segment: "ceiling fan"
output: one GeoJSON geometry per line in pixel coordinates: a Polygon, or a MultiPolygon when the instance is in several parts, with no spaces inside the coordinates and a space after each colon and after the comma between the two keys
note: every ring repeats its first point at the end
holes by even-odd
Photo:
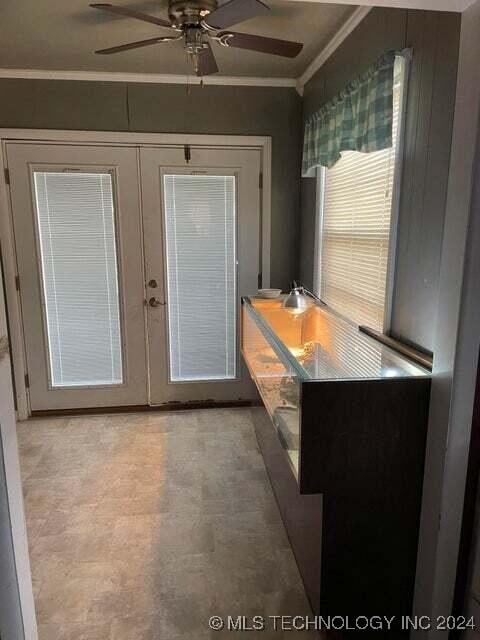
{"type": "Polygon", "coordinates": [[[202,77],[218,72],[218,68],[210,42],[213,41],[225,47],[234,47],[291,58],[296,57],[302,49],[303,44],[279,39],[231,31],[231,26],[248,19],[270,13],[270,8],[259,0],[229,0],[220,6],[216,0],[169,0],[168,16],[169,21],[128,8],[104,3],[91,4],[90,7],[110,13],[125,16],[177,31],[176,35],[164,35],[99,50],[94,53],[105,55],[160,43],[166,43],[183,40],[185,50],[192,62],[196,75],[202,77]]]}

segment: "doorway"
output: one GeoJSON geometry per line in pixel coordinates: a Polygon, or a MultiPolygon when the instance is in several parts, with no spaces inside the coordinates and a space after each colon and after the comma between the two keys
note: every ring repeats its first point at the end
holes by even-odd
{"type": "Polygon", "coordinates": [[[209,145],[121,145],[8,142],[6,147],[21,306],[30,411],[36,411],[199,402],[233,402],[255,398],[255,392],[239,356],[239,304],[242,296],[256,292],[262,267],[262,193],[261,189],[262,153],[259,147],[232,147],[209,145]]]}

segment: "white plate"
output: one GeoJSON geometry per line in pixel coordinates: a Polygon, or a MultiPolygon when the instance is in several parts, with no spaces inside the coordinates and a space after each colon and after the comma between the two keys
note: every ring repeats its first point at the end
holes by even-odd
{"type": "Polygon", "coordinates": [[[281,289],[273,289],[267,288],[269,289],[259,289],[258,292],[258,297],[270,299],[277,298],[281,295],[282,291],[281,289]]]}

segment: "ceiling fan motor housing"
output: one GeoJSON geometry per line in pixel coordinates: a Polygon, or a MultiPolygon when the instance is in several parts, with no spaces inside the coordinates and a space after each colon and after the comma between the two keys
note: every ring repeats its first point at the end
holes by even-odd
{"type": "Polygon", "coordinates": [[[178,27],[193,25],[199,25],[206,17],[210,13],[214,11],[217,7],[217,0],[172,0],[169,4],[169,17],[173,24],[178,27]]]}

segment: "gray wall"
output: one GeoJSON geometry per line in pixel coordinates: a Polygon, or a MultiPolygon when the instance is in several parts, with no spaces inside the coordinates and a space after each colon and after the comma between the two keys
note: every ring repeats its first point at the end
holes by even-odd
{"type": "MultiPolygon", "coordinates": [[[[476,1],[462,15],[461,37],[454,125],[439,281],[438,314],[434,347],[435,355],[430,405],[429,423],[417,576],[417,604],[414,613],[425,612],[434,617],[449,610],[457,567],[457,555],[460,536],[480,343],[480,67],[480,0],[476,1]]],[[[418,637],[443,638],[442,632],[432,633],[418,637]]]]}
{"type": "MultiPolygon", "coordinates": [[[[299,171],[302,127],[302,101],[293,88],[194,86],[188,96],[183,85],[166,85],[17,80],[3,79],[0,83],[0,127],[6,127],[266,135],[272,136],[272,220],[271,285],[286,288],[291,278],[298,277],[308,285],[312,286],[315,218],[315,180],[303,178],[299,191],[299,171]]],[[[400,211],[396,276],[393,305],[392,334],[431,350],[437,301],[438,280],[454,102],[460,19],[458,14],[375,8],[335,52],[305,87],[303,113],[305,118],[388,49],[414,48],[406,123],[405,156],[400,211]]]]}
{"type": "Polygon", "coordinates": [[[301,100],[294,88],[215,86],[191,87],[189,96],[184,85],[167,85],[0,79],[0,127],[180,133],[249,135],[272,136],[271,286],[286,288],[295,275],[297,254],[297,228],[299,212],[299,176],[301,137],[301,100]]]}
{"type": "MultiPolygon", "coordinates": [[[[8,437],[11,428],[15,426],[11,378],[10,377],[10,360],[3,349],[0,352],[0,639],[5,640],[25,640],[16,562],[12,533],[13,520],[9,501],[16,491],[12,484],[7,485],[7,476],[5,460],[12,461],[11,455],[17,456],[17,450],[12,451],[11,441],[8,437]]],[[[0,339],[7,337],[7,325],[5,309],[2,265],[0,260],[0,339]]],[[[12,481],[11,464],[8,476],[8,483],[12,481]]],[[[23,510],[23,503],[19,506],[23,510]]]]}
{"type": "Polygon", "coordinates": [[[24,640],[23,626],[14,555],[7,491],[4,463],[4,457],[2,443],[0,437],[0,637],[4,640],[24,640]]]}
{"type": "MultiPolygon", "coordinates": [[[[454,105],[460,26],[460,15],[450,13],[374,8],[305,87],[304,102],[304,118],[334,95],[352,78],[359,74],[387,50],[412,47],[414,51],[410,77],[405,130],[405,149],[399,221],[396,275],[393,300],[392,335],[432,350],[437,301],[438,285],[454,105]]],[[[315,208],[315,179],[303,179],[301,188],[302,204],[299,245],[299,268],[301,280],[311,285],[313,277],[315,208]]]]}

